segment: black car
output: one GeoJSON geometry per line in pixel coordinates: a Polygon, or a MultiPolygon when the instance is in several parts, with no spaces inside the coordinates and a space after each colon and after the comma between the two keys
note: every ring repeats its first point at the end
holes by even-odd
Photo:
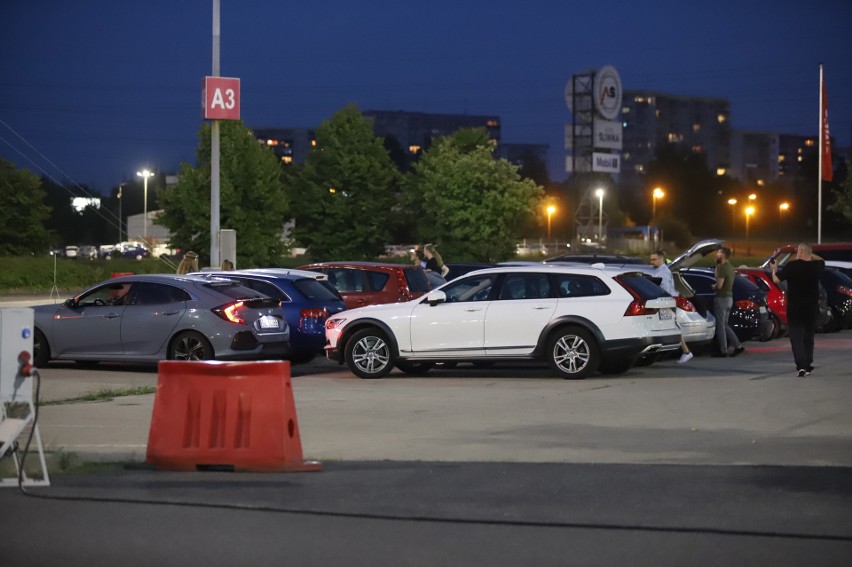
{"type": "MultiPolygon", "coordinates": [[[[769,340],[772,334],[773,326],[769,316],[765,293],[745,277],[740,274],[736,274],[732,291],[734,304],[728,322],[731,327],[741,340],[769,340]]],[[[692,300],[697,310],[704,315],[708,309],[712,312],[715,293],[713,288],[715,281],[715,271],[710,268],[688,268],[679,270],[680,274],[695,291],[695,295],[692,300]]]]}
{"type": "Polygon", "coordinates": [[[852,278],[838,269],[826,267],[820,278],[820,282],[825,294],[825,299],[828,308],[826,317],[818,321],[817,331],[826,332],[838,331],[844,328],[852,328],[852,278]]]}

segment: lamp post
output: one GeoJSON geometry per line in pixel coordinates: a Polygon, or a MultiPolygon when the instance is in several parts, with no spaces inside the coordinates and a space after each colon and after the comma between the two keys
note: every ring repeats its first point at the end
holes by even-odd
{"type": "Polygon", "coordinates": [[[147,169],[142,170],[137,172],[137,176],[143,177],[143,184],[144,188],[143,197],[144,202],[143,205],[143,239],[147,244],[147,226],[148,222],[147,215],[147,190],[148,178],[153,176],[155,174],[147,169]]]}
{"type": "Polygon", "coordinates": [[[599,213],[598,234],[599,244],[603,244],[602,223],[602,206],[604,194],[604,189],[598,188],[595,193],[599,200],[599,213]]]}
{"type": "Polygon", "coordinates": [[[731,198],[726,202],[732,207],[732,239],[736,231],[735,230],[736,208],[735,206],[738,202],[736,198],[731,198]]]}
{"type": "Polygon", "coordinates": [[[118,243],[123,241],[122,235],[123,237],[123,230],[122,207],[122,199],[123,185],[119,185],[117,195],[119,207],[119,236],[118,243]]]}
{"type": "Polygon", "coordinates": [[[660,187],[653,188],[652,197],[652,222],[656,215],[656,205],[657,199],[664,197],[665,193],[660,187]]]}
{"type": "Polygon", "coordinates": [[[548,247],[551,243],[551,223],[552,215],[556,212],[556,207],[551,204],[546,207],[547,217],[547,233],[548,247]]]}
{"type": "Polygon", "coordinates": [[[753,206],[749,206],[745,209],[746,221],[746,227],[747,249],[747,255],[749,256],[751,255],[750,240],[749,228],[751,215],[755,213],[755,209],[753,206]]]}

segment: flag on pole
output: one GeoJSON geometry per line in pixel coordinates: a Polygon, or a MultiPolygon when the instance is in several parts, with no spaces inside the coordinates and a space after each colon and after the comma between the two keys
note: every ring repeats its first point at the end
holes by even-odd
{"type": "Polygon", "coordinates": [[[822,106],[820,129],[820,133],[821,141],[820,145],[821,167],[821,178],[825,181],[831,182],[833,177],[833,172],[831,154],[831,146],[828,114],[827,93],[824,79],[821,72],[822,83],[821,88],[822,106]]]}

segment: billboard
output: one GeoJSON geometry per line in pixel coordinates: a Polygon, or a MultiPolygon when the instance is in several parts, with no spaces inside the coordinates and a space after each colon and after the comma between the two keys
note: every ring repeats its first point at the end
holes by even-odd
{"type": "Polygon", "coordinates": [[[620,173],[620,154],[612,154],[593,152],[592,170],[593,172],[620,173]]]}
{"type": "Polygon", "coordinates": [[[593,148],[622,150],[622,123],[618,122],[599,119],[594,119],[594,131],[593,148]]]}

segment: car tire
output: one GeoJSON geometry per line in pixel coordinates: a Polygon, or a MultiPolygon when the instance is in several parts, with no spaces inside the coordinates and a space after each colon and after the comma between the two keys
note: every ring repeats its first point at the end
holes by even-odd
{"type": "Polygon", "coordinates": [[[577,327],[563,327],[552,333],[547,340],[545,356],[550,367],[560,376],[566,379],[584,379],[596,370],[600,362],[599,347],[590,332],[577,327]]]}
{"type": "Polygon", "coordinates": [[[395,366],[405,373],[411,375],[424,375],[436,365],[432,362],[413,362],[401,360],[396,360],[395,366]]]}
{"type": "Polygon", "coordinates": [[[168,357],[171,360],[198,361],[199,360],[210,360],[214,358],[215,354],[209,341],[202,334],[192,331],[186,331],[179,334],[173,339],[169,348],[168,357]]]}
{"type": "Polygon", "coordinates": [[[357,376],[364,379],[381,378],[386,376],[390,373],[394,366],[391,354],[391,349],[386,335],[378,329],[372,328],[370,329],[363,329],[353,334],[346,344],[345,351],[345,358],[348,368],[357,376]]]}
{"type": "Polygon", "coordinates": [[[45,336],[39,329],[35,329],[33,344],[33,362],[34,366],[43,368],[46,367],[50,359],[50,348],[45,336]]]}

